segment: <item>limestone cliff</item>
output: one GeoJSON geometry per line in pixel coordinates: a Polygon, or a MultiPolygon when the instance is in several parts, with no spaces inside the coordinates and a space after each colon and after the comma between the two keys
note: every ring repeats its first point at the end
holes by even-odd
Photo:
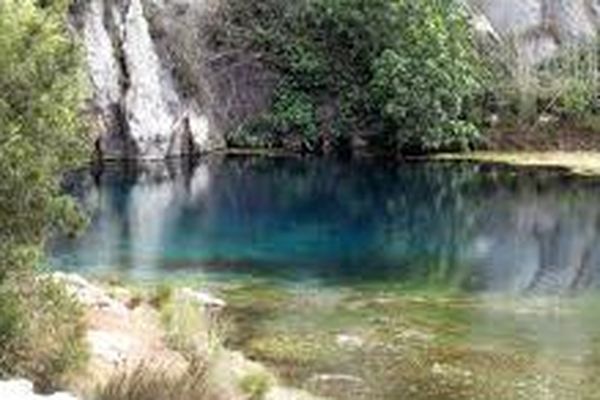
{"type": "Polygon", "coordinates": [[[72,24],[81,37],[84,45],[92,92],[89,109],[95,128],[99,156],[106,159],[158,159],[210,151],[223,146],[224,142],[211,115],[202,108],[200,99],[185,96],[180,84],[174,79],[173,68],[167,54],[160,54],[146,15],[148,4],[142,0],[75,0],[71,9],[72,24]]]}
{"type": "MultiPolygon", "coordinates": [[[[84,45],[92,91],[88,109],[95,127],[98,155],[106,159],[159,159],[211,151],[225,146],[222,133],[267,107],[277,77],[265,69],[254,56],[230,54],[210,55],[203,46],[202,24],[211,18],[211,13],[219,4],[219,0],[73,0],[71,16],[72,22],[84,45]]],[[[501,44],[514,48],[517,65],[531,66],[553,55],[560,49],[576,43],[595,40],[600,22],[600,0],[464,0],[473,14],[476,29],[501,44]]]]}
{"type": "Polygon", "coordinates": [[[600,26],[600,0],[466,0],[478,17],[478,28],[487,31],[498,40],[514,44],[518,57],[525,64],[534,64],[554,54],[560,49],[584,41],[592,41],[596,39],[597,31],[600,26]]]}

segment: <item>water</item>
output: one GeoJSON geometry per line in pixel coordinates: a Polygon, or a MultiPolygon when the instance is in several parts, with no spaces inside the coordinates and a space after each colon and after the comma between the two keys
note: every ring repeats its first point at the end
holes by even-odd
{"type": "Polygon", "coordinates": [[[473,290],[558,292],[596,287],[600,270],[600,182],[570,178],[555,172],[529,171],[469,164],[384,163],[366,160],[352,161],[248,158],[240,157],[204,161],[194,166],[178,164],[151,164],[141,167],[111,166],[96,176],[88,175],[79,178],[79,197],[93,217],[90,228],[80,239],[57,242],[53,252],[56,265],[94,272],[113,269],[135,276],[163,276],[179,271],[196,271],[276,276],[296,281],[309,280],[335,284],[351,280],[363,282],[387,280],[443,283],[473,290]]]}
{"type": "Polygon", "coordinates": [[[287,383],[339,399],[598,399],[600,395],[600,321],[595,310],[600,306],[600,180],[575,177],[557,171],[450,163],[399,163],[371,160],[351,160],[242,157],[212,158],[193,164],[183,163],[107,166],[100,172],[81,172],[70,177],[68,187],[92,217],[90,228],[78,239],[56,239],[50,251],[54,266],[92,275],[117,274],[134,279],[155,280],[178,279],[192,285],[196,276],[226,299],[233,328],[227,336],[227,344],[272,367],[287,383]]]}

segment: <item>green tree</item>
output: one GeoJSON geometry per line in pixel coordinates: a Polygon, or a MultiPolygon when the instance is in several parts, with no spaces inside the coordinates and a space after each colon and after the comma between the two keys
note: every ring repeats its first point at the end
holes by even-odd
{"type": "Polygon", "coordinates": [[[83,127],[79,119],[83,96],[83,89],[79,48],[69,36],[66,20],[68,0],[0,0],[0,277],[0,374],[24,374],[36,379],[39,384],[49,385],[48,380],[69,368],[69,361],[77,352],[77,340],[81,333],[78,319],[80,315],[74,302],[65,297],[64,291],[56,284],[36,278],[34,270],[40,263],[45,239],[53,230],[76,226],[81,220],[73,203],[61,195],[59,186],[60,172],[75,165],[82,160],[87,144],[83,127]]]}
{"type": "MultiPolygon", "coordinates": [[[[331,142],[338,146],[348,144],[353,135],[368,133],[371,143],[403,151],[429,151],[468,146],[477,136],[477,130],[467,113],[469,103],[480,89],[482,75],[466,15],[460,4],[453,0],[314,0],[249,2],[241,0],[227,0],[223,17],[213,27],[213,50],[227,54],[241,51],[259,55],[267,69],[277,72],[281,78],[275,91],[271,111],[257,118],[244,132],[252,136],[263,136],[263,140],[242,141],[261,144],[294,134],[303,140],[309,150],[318,149],[318,143],[331,142]]],[[[234,142],[245,136],[236,134],[234,142]]]]}
{"type": "Polygon", "coordinates": [[[373,63],[372,95],[392,137],[402,149],[421,151],[444,149],[463,150],[477,138],[478,131],[475,125],[469,121],[467,107],[481,88],[482,73],[473,44],[466,16],[460,6],[454,0],[429,0],[409,1],[398,1],[398,11],[403,22],[397,26],[397,39],[373,63]]]}

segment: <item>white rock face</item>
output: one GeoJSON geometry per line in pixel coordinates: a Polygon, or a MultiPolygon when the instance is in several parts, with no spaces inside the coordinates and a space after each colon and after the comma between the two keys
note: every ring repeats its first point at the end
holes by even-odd
{"type": "Polygon", "coordinates": [[[26,380],[12,380],[10,381],[0,381],[0,399],[5,400],[77,400],[76,396],[66,393],[57,393],[47,396],[38,395],[34,393],[33,384],[26,380]]]}
{"type": "Polygon", "coordinates": [[[110,106],[119,102],[121,94],[119,79],[119,68],[113,53],[113,49],[111,39],[104,25],[105,6],[103,2],[99,1],[93,1],[89,5],[84,18],[83,39],[86,50],[87,60],[89,68],[89,75],[94,92],[96,105],[104,111],[108,110],[110,106]]]}
{"type": "Polygon", "coordinates": [[[482,26],[481,17],[485,17],[494,31],[495,35],[502,40],[510,40],[515,42],[519,56],[525,64],[534,64],[554,54],[558,49],[585,41],[591,41],[595,40],[600,23],[600,1],[596,0],[467,0],[468,4],[478,13],[478,26],[482,26]]]}
{"type": "Polygon", "coordinates": [[[86,52],[90,84],[93,94],[90,108],[94,118],[98,140],[96,145],[100,156],[107,159],[158,159],[210,151],[224,146],[224,142],[211,120],[197,103],[197,99],[186,99],[180,94],[171,70],[172,66],[167,57],[159,55],[145,12],[145,0],[75,0],[74,15],[75,25],[82,38],[86,52]]]}
{"type": "Polygon", "coordinates": [[[131,0],[126,16],[123,49],[129,83],[129,88],[126,94],[126,116],[129,126],[129,134],[137,144],[139,157],[157,159],[163,158],[167,153],[171,136],[175,121],[175,115],[172,114],[164,97],[161,79],[161,66],[152,41],[150,37],[148,23],[144,17],[142,5],[140,0],[131,0]]]}

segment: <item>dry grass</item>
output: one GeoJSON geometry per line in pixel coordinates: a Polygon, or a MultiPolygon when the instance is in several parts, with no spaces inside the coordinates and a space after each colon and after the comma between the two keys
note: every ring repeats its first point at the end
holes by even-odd
{"type": "Polygon", "coordinates": [[[165,334],[165,339],[169,348],[184,355],[189,354],[193,354],[199,351],[207,354],[211,354],[221,348],[220,337],[218,322],[191,300],[183,299],[173,299],[163,304],[160,312],[161,320],[165,334]]]}
{"type": "Polygon", "coordinates": [[[152,363],[142,363],[133,369],[115,374],[109,382],[97,391],[95,400],[220,400],[225,398],[219,395],[219,390],[211,383],[210,374],[210,364],[204,360],[196,359],[183,370],[166,366],[158,366],[152,363]]]}
{"type": "Polygon", "coordinates": [[[513,153],[491,152],[471,152],[473,153],[453,154],[443,154],[435,156],[435,160],[469,161],[502,164],[527,167],[548,167],[563,168],[577,175],[594,176],[600,175],[600,152],[525,152],[513,153]]]}

